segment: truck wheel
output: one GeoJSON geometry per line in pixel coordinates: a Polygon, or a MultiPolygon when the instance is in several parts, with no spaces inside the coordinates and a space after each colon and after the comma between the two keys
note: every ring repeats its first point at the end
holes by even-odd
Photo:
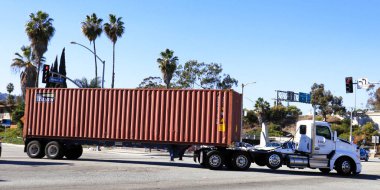
{"type": "Polygon", "coordinates": [[[238,152],[238,153],[233,154],[231,162],[232,167],[236,170],[243,171],[249,169],[251,164],[251,160],[249,156],[247,154],[238,152]]]}
{"type": "Polygon", "coordinates": [[[274,169],[274,170],[279,168],[280,166],[281,168],[282,162],[282,157],[279,153],[273,152],[272,152],[268,154],[267,159],[267,167],[271,168],[269,169],[274,169]]]}
{"type": "Polygon", "coordinates": [[[350,175],[353,170],[353,166],[351,160],[350,160],[347,158],[342,158],[338,160],[335,165],[335,168],[338,174],[345,176],[346,176],[350,175]]]}
{"type": "Polygon", "coordinates": [[[324,174],[329,174],[331,170],[328,168],[319,168],[320,171],[324,174]]]}
{"type": "Polygon", "coordinates": [[[67,159],[71,160],[75,160],[77,159],[82,155],[83,151],[82,145],[77,145],[78,144],[74,145],[71,145],[66,148],[65,153],[66,154],[64,154],[67,159]]]}
{"type": "Polygon", "coordinates": [[[206,163],[208,168],[214,170],[218,170],[222,168],[224,163],[222,154],[218,151],[210,151],[207,155],[206,159],[206,163]]]}
{"type": "Polygon", "coordinates": [[[30,142],[27,145],[27,155],[31,158],[43,158],[45,155],[43,148],[44,149],[43,145],[39,142],[40,141],[35,140],[30,142]]]}
{"type": "Polygon", "coordinates": [[[45,148],[45,153],[48,158],[53,159],[62,159],[64,155],[64,149],[62,145],[56,141],[52,141],[48,143],[45,148]]]}

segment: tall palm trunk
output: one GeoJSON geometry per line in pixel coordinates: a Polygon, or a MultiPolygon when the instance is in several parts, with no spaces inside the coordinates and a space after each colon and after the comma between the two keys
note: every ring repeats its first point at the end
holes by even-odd
{"type": "Polygon", "coordinates": [[[113,43],[113,64],[112,77],[112,81],[111,88],[114,88],[115,72],[114,73],[115,66],[115,43],[113,43]]]}
{"type": "Polygon", "coordinates": [[[97,72],[97,60],[96,51],[95,40],[93,41],[94,51],[95,65],[95,79],[99,78],[98,77],[97,72]]]}
{"type": "Polygon", "coordinates": [[[38,88],[39,84],[39,80],[40,68],[40,59],[41,61],[39,54],[37,57],[36,55],[37,69],[37,74],[35,83],[35,87],[38,88]]]}

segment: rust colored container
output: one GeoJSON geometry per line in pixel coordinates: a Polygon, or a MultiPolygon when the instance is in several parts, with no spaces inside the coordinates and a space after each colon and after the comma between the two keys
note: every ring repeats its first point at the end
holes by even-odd
{"type": "Polygon", "coordinates": [[[241,95],[231,90],[177,90],[155,89],[51,89],[35,88],[26,90],[25,124],[23,134],[24,138],[54,138],[80,140],[120,141],[124,142],[133,141],[150,143],[228,146],[240,140],[241,95]]]}

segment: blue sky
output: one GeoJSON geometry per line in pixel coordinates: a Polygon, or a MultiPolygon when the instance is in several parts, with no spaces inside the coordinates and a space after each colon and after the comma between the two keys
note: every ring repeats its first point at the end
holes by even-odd
{"type": "MultiPolygon", "coordinates": [[[[92,54],[79,46],[70,44],[71,40],[92,47],[81,31],[81,23],[87,15],[95,13],[106,21],[110,13],[123,17],[126,28],[124,36],[116,43],[116,78],[115,87],[120,88],[135,88],[146,76],[161,76],[156,61],[160,52],[167,48],[174,50],[181,64],[192,59],[208,63],[214,62],[222,64],[225,72],[239,80],[239,86],[234,89],[241,92],[241,83],[258,82],[245,87],[245,96],[252,100],[262,97],[271,103],[275,97],[275,90],[288,90],[298,92],[309,92],[313,82],[321,83],[336,96],[343,96],[345,106],[354,107],[354,95],[345,93],[344,77],[349,76],[356,78],[366,77],[373,82],[380,81],[379,73],[380,51],[380,2],[367,0],[360,1],[338,0],[291,0],[287,1],[255,0],[238,1],[216,0],[159,0],[111,1],[89,0],[77,1],[73,0],[59,1],[24,1],[2,0],[0,10],[3,18],[0,39],[0,92],[6,92],[6,86],[10,81],[16,85],[15,93],[20,95],[19,74],[11,72],[10,66],[15,52],[19,52],[21,46],[30,44],[25,32],[25,24],[28,20],[30,13],[40,10],[47,12],[54,21],[56,32],[50,43],[45,55],[48,65],[52,63],[57,55],[61,54],[62,48],[66,48],[67,75],[72,78],[94,78],[94,62],[92,54]]],[[[104,34],[96,42],[98,55],[106,61],[105,87],[111,87],[112,44],[104,34]]],[[[357,92],[357,108],[365,107],[368,96],[364,89],[357,92]]],[[[306,113],[311,109],[309,105],[294,103],[306,113]]],[[[245,107],[251,108],[253,104],[245,98],[245,107]]],[[[101,63],[98,72],[101,76],[101,63]]]]}

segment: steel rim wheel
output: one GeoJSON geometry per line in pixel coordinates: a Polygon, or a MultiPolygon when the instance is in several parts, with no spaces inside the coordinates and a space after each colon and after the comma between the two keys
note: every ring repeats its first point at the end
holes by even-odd
{"type": "Polygon", "coordinates": [[[269,165],[273,166],[274,167],[278,166],[281,162],[281,160],[280,156],[276,154],[272,154],[271,156],[270,154],[268,161],[269,165]]]}
{"type": "Polygon", "coordinates": [[[31,156],[37,156],[38,155],[40,151],[40,147],[36,144],[31,144],[33,145],[30,145],[28,152],[29,152],[31,156]]]}
{"type": "Polygon", "coordinates": [[[341,165],[341,169],[344,174],[347,174],[351,172],[351,165],[349,161],[345,160],[346,161],[343,161],[341,165]]]}
{"type": "Polygon", "coordinates": [[[248,163],[248,159],[247,157],[243,155],[240,155],[236,157],[236,166],[239,168],[244,168],[246,167],[248,163]]]}
{"type": "Polygon", "coordinates": [[[218,155],[214,154],[210,156],[209,161],[209,165],[213,167],[213,168],[217,168],[221,165],[222,161],[221,157],[218,155]]]}
{"type": "Polygon", "coordinates": [[[48,155],[51,157],[56,157],[58,153],[58,149],[60,149],[58,147],[54,145],[50,145],[48,148],[48,155]]]}

